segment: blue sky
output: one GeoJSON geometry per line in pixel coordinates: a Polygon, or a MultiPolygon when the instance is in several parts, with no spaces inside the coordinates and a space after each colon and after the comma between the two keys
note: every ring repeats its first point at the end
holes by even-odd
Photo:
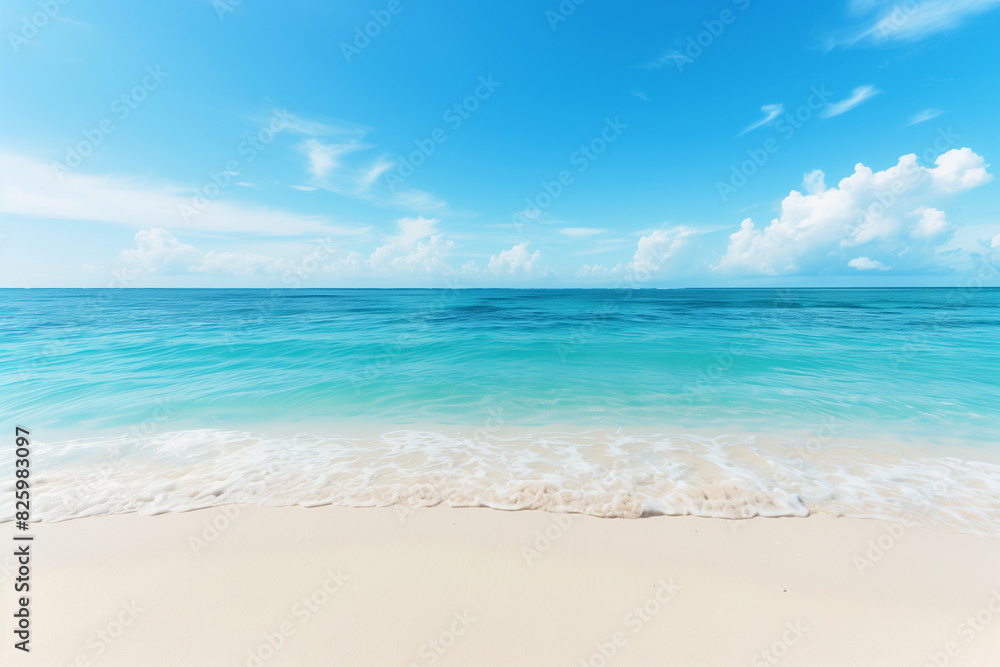
{"type": "Polygon", "coordinates": [[[0,49],[0,286],[119,286],[581,286],[962,285],[1000,259],[999,187],[993,173],[1000,145],[996,124],[1000,101],[1000,0],[781,2],[734,0],[695,3],[623,2],[424,3],[405,0],[342,3],[185,0],[148,6],[14,0],[0,9],[5,44],[0,49]]]}

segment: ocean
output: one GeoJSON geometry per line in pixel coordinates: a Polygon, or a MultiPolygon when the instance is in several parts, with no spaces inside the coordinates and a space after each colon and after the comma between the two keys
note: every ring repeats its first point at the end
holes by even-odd
{"type": "MultiPolygon", "coordinates": [[[[1000,288],[810,289],[560,290],[474,289],[156,290],[3,290],[0,398],[11,435],[19,425],[32,432],[35,516],[48,520],[122,512],[160,513],[238,502],[266,505],[448,505],[577,512],[616,518],[678,513],[733,518],[826,514],[879,518],[1000,537],[1000,288]]],[[[13,466],[12,447],[0,460],[13,466]]]]}

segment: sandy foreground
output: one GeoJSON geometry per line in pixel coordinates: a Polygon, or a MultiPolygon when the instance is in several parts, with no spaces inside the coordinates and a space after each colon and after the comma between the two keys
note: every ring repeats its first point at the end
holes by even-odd
{"type": "Polygon", "coordinates": [[[859,520],[820,517],[734,521],[679,516],[626,520],[481,509],[418,509],[268,508],[231,506],[180,514],[110,516],[34,526],[31,553],[31,653],[14,650],[13,525],[0,526],[5,556],[1,558],[2,665],[564,665],[1000,665],[1000,540],[859,520]]]}

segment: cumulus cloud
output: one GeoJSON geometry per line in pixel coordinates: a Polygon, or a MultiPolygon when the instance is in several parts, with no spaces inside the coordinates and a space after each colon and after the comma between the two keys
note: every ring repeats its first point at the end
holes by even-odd
{"type": "Polygon", "coordinates": [[[811,195],[820,195],[826,190],[825,179],[825,175],[821,170],[817,169],[805,175],[803,179],[803,186],[807,193],[811,195]]]}
{"type": "Polygon", "coordinates": [[[135,236],[136,248],[122,251],[119,258],[141,273],[169,274],[198,273],[235,276],[283,272],[291,266],[290,262],[265,256],[246,253],[229,252],[219,253],[212,251],[205,253],[190,245],[182,243],[166,230],[158,228],[139,231],[135,236]]]}
{"type": "MultiPolygon", "coordinates": [[[[530,254],[527,249],[529,242],[523,242],[490,257],[488,264],[488,270],[496,275],[508,275],[526,277],[532,277],[535,273],[540,256],[540,250],[530,254]]],[[[547,266],[542,275],[547,274],[549,270],[547,266]]]]}
{"type": "Polygon", "coordinates": [[[916,227],[910,234],[916,238],[930,239],[941,235],[948,231],[950,227],[944,212],[931,207],[927,207],[919,211],[920,217],[916,227]]]}
{"type": "Polygon", "coordinates": [[[122,261],[138,265],[146,272],[173,272],[186,270],[201,259],[203,254],[192,246],[181,243],[166,230],[158,228],[152,228],[147,230],[141,230],[135,235],[136,249],[121,251],[120,257],[122,261]]]}
{"type": "Polygon", "coordinates": [[[872,85],[865,85],[853,89],[851,96],[837,103],[829,103],[823,110],[820,115],[824,118],[829,118],[837,116],[847,112],[873,97],[881,92],[872,85]]]}
{"type": "Polygon", "coordinates": [[[662,228],[641,236],[637,244],[631,261],[618,264],[610,268],[600,264],[585,264],[576,272],[576,276],[582,278],[598,278],[613,279],[619,282],[632,284],[641,283],[657,278],[678,275],[683,270],[677,263],[683,257],[689,259],[687,251],[691,249],[691,243],[699,233],[685,226],[676,226],[669,228],[662,228]]]}
{"type": "Polygon", "coordinates": [[[878,261],[862,256],[851,260],[848,262],[848,266],[863,271],[878,269],[878,270],[885,271],[890,269],[878,261]]]}
{"type": "Polygon", "coordinates": [[[685,246],[690,238],[697,233],[693,230],[683,226],[679,226],[669,229],[659,229],[640,238],[632,260],[625,268],[629,275],[637,277],[664,273],[668,266],[670,260],[676,256],[685,246]]]}
{"type": "MultiPolygon", "coordinates": [[[[902,156],[895,166],[876,173],[859,162],[854,172],[835,187],[805,195],[794,190],[781,202],[780,215],[763,228],[758,228],[750,217],[744,220],[739,230],[731,235],[726,253],[714,268],[723,274],[782,275],[816,272],[836,263],[835,259],[854,248],[869,245],[879,248],[881,252],[907,256],[907,261],[914,264],[932,257],[935,244],[941,242],[949,227],[942,211],[929,205],[950,196],[982,185],[993,179],[983,158],[967,148],[951,150],[937,157],[934,168],[920,166],[914,154],[902,156]]],[[[813,172],[806,180],[814,186],[820,177],[813,172]]]]}
{"type": "MultiPolygon", "coordinates": [[[[420,217],[399,219],[395,232],[369,254],[341,250],[328,241],[319,242],[310,253],[298,263],[292,260],[251,253],[204,251],[180,241],[164,229],[156,228],[140,231],[135,235],[136,248],[122,251],[119,259],[139,273],[168,275],[191,274],[206,274],[234,276],[281,274],[287,276],[300,274],[299,266],[308,261],[311,267],[307,273],[320,277],[335,278],[344,277],[370,279],[410,277],[441,278],[457,273],[448,260],[455,242],[446,239],[436,230],[437,220],[420,217]]],[[[462,268],[467,273],[475,273],[474,262],[462,268]]]]}
{"type": "Polygon", "coordinates": [[[446,274],[452,270],[448,260],[454,241],[444,239],[443,235],[435,232],[439,220],[420,216],[416,218],[409,217],[400,219],[397,223],[397,232],[383,245],[376,248],[367,259],[360,261],[360,256],[352,252],[345,261],[345,268],[365,268],[379,275],[446,274]]]}

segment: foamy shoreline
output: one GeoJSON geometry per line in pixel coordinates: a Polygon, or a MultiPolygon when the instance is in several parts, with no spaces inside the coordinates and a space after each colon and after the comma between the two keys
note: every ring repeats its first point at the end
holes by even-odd
{"type": "MultiPolygon", "coordinates": [[[[733,519],[819,515],[885,520],[1000,538],[1000,465],[990,461],[990,451],[965,448],[956,453],[981,459],[958,459],[947,446],[919,448],[903,442],[850,440],[831,436],[665,433],[606,431],[531,431],[510,429],[496,433],[399,430],[369,436],[297,434],[264,435],[251,432],[204,429],[155,433],[141,437],[102,437],[44,444],[36,460],[34,517],[48,522],[108,514],[181,512],[233,504],[262,506],[413,507],[482,507],[505,510],[542,510],[614,518],[683,515],[733,519]]],[[[13,519],[12,509],[0,512],[0,522],[13,519]]]]}
{"type": "MultiPolygon", "coordinates": [[[[865,520],[824,518],[731,521],[690,517],[656,517],[638,521],[600,519],[588,516],[446,508],[414,509],[271,508],[230,506],[150,517],[131,514],[34,525],[32,654],[27,658],[5,641],[0,649],[2,664],[211,665],[534,665],[763,664],[804,665],[926,664],[939,654],[964,664],[992,664],[1000,654],[1000,540],[865,520]]],[[[0,616],[10,619],[12,599],[4,595],[0,616]]],[[[1,539],[9,539],[12,524],[3,524],[1,539]]]]}

